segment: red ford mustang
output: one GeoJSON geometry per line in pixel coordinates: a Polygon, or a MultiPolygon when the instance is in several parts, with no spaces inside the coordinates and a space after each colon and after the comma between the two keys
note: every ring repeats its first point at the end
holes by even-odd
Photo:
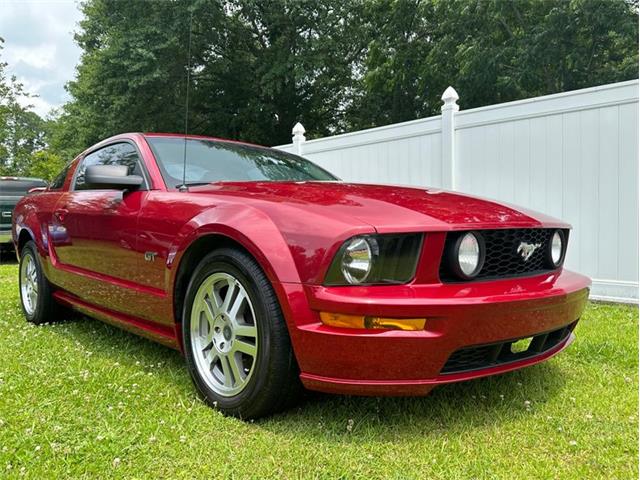
{"type": "Polygon", "coordinates": [[[546,216],[455,193],[429,189],[344,183],[305,159],[273,149],[204,137],[136,133],[114,136],[90,148],[73,161],[45,191],[24,197],[14,211],[13,240],[20,258],[20,289],[22,306],[28,322],[49,322],[66,306],[183,351],[194,384],[207,401],[226,413],[252,419],[287,407],[304,387],[325,392],[364,395],[424,395],[437,385],[505,372],[543,361],[568,346],[588,296],[589,279],[563,269],[570,226],[546,216]]]}

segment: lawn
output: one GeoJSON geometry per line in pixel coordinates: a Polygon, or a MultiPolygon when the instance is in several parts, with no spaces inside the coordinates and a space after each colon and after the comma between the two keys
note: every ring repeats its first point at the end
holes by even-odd
{"type": "Polygon", "coordinates": [[[591,304],[577,329],[577,341],[561,355],[541,365],[497,377],[437,388],[426,398],[389,399],[312,395],[292,411],[253,424],[225,417],[204,405],[197,397],[178,353],[93,320],[83,319],[36,327],[26,324],[19,309],[16,281],[17,265],[0,265],[0,478],[262,478],[603,478],[638,479],[638,312],[636,307],[591,304]]]}

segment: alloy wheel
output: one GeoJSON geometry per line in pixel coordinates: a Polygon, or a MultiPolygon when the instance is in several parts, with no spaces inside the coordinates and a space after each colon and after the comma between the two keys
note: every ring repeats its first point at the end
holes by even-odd
{"type": "Polygon", "coordinates": [[[219,395],[228,397],[237,395],[246,387],[256,367],[258,345],[258,332],[254,308],[247,292],[239,280],[229,273],[219,272],[210,275],[201,284],[194,298],[191,313],[190,333],[192,350],[194,354],[197,370],[208,386],[219,395]]]}
{"type": "Polygon", "coordinates": [[[38,274],[34,257],[30,252],[26,252],[21,262],[20,283],[22,303],[27,315],[32,316],[35,312],[38,299],[38,274]]]}

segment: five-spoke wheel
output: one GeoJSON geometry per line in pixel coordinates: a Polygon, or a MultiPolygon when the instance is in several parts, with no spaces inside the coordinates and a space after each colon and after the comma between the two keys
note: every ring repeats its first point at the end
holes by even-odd
{"type": "Polygon", "coordinates": [[[224,396],[232,396],[242,391],[253,374],[259,342],[254,309],[247,292],[238,279],[228,273],[218,272],[210,275],[202,282],[196,294],[191,314],[191,342],[197,366],[208,386],[217,393],[224,396]]]}

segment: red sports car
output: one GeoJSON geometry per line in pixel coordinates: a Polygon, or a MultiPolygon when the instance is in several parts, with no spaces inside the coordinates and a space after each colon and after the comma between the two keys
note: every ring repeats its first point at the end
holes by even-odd
{"type": "Polygon", "coordinates": [[[206,137],[133,133],[111,137],[80,154],[44,192],[28,195],[16,205],[12,235],[20,259],[19,278],[22,307],[28,322],[39,323],[53,321],[60,307],[68,307],[183,351],[194,384],[207,401],[228,414],[250,419],[279,411],[294,401],[303,388],[334,393],[364,395],[424,395],[437,385],[506,372],[543,361],[568,346],[588,296],[589,278],[563,269],[570,226],[543,215],[461,194],[432,189],[344,183],[306,159],[274,149],[206,137]]]}

